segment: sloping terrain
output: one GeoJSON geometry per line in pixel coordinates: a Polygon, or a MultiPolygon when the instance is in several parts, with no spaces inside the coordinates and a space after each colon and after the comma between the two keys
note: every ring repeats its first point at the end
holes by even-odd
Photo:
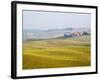
{"type": "Polygon", "coordinates": [[[86,66],[90,66],[90,54],[91,56],[90,51],[90,36],[88,35],[89,36],[85,36],[70,38],[61,38],[63,37],[59,38],[51,39],[40,40],[36,40],[24,41],[23,44],[23,69],[29,69],[46,68],[50,68],[67,67],[71,67],[86,66]]]}

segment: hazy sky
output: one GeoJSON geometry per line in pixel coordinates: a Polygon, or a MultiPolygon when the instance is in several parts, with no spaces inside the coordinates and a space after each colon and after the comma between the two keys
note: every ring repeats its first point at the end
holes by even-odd
{"type": "Polygon", "coordinates": [[[23,29],[38,29],[42,30],[51,29],[60,29],[70,27],[75,27],[73,28],[82,27],[88,27],[88,29],[91,25],[91,14],[87,14],[73,13],[66,13],[52,12],[35,11],[25,11],[27,10],[23,11],[23,29]]]}

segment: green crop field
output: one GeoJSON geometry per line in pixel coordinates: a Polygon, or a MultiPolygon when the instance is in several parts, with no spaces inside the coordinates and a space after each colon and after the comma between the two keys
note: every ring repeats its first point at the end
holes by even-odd
{"type": "Polygon", "coordinates": [[[91,63],[90,58],[91,54],[89,53],[91,53],[90,46],[90,35],[86,35],[88,36],[75,37],[71,38],[57,38],[53,39],[39,40],[33,40],[23,41],[23,69],[32,69],[47,68],[51,68],[68,67],[75,67],[84,66],[88,66],[92,65],[89,63],[91,63]]]}

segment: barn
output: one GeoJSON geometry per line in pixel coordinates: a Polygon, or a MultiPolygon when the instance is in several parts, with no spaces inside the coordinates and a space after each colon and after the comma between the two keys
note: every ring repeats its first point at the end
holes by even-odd
{"type": "Polygon", "coordinates": [[[72,34],[73,36],[77,36],[77,37],[82,35],[81,32],[73,32],[72,34]]]}
{"type": "Polygon", "coordinates": [[[82,35],[82,33],[80,32],[74,32],[70,33],[72,32],[66,32],[68,33],[64,33],[64,37],[78,37],[82,35]]]}

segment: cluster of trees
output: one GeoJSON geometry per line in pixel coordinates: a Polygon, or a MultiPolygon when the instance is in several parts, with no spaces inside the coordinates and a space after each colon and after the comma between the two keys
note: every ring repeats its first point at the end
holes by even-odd
{"type": "Polygon", "coordinates": [[[85,31],[84,30],[83,35],[90,35],[90,33],[89,33],[85,31]]]}

